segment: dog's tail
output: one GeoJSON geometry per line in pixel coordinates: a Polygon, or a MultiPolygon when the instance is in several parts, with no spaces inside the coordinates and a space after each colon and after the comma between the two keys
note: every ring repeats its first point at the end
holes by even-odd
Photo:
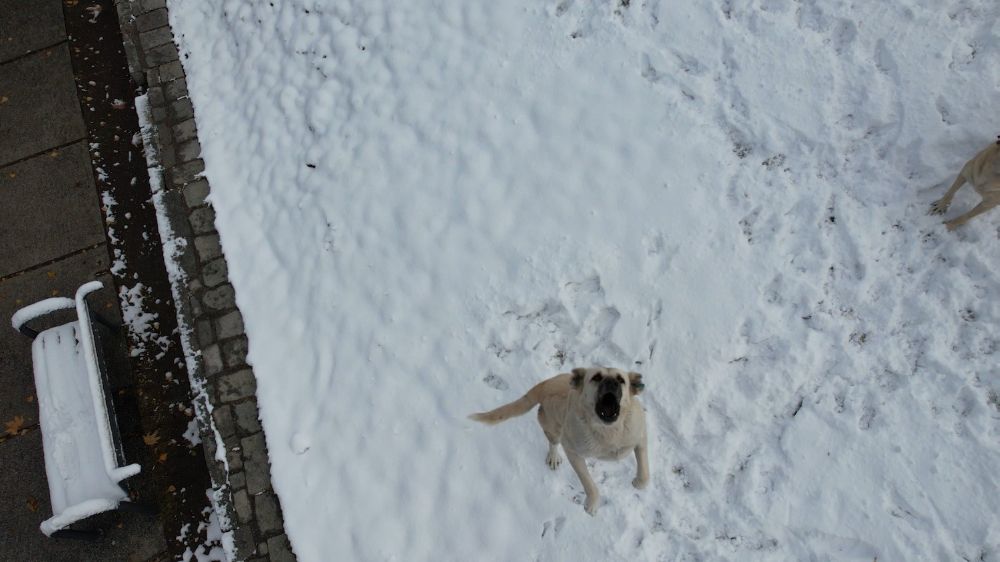
{"type": "Polygon", "coordinates": [[[514,417],[520,416],[526,413],[539,403],[541,383],[531,389],[523,396],[515,401],[487,412],[477,413],[470,415],[469,418],[486,424],[493,425],[514,417]]]}

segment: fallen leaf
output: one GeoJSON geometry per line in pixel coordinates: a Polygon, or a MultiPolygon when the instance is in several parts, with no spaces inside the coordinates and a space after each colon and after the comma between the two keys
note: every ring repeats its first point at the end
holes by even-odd
{"type": "Polygon", "coordinates": [[[158,462],[162,464],[166,461],[168,456],[167,453],[161,453],[158,458],[158,462]]]}
{"type": "Polygon", "coordinates": [[[34,401],[34,396],[32,395],[30,395],[26,397],[25,400],[27,403],[33,403],[34,401]]]}
{"type": "Polygon", "coordinates": [[[57,275],[55,271],[49,271],[48,270],[47,275],[50,279],[54,279],[56,276],[57,275]]]}
{"type": "Polygon", "coordinates": [[[144,441],[147,446],[152,446],[158,443],[160,438],[157,431],[152,433],[148,433],[142,436],[144,441]]]}
{"type": "Polygon", "coordinates": [[[7,103],[9,101],[9,97],[5,96],[0,96],[0,105],[7,103]]]}
{"type": "Polygon", "coordinates": [[[26,502],[27,508],[32,512],[37,512],[39,505],[39,501],[34,496],[29,496],[26,502]]]}
{"type": "Polygon", "coordinates": [[[176,491],[176,487],[173,485],[171,485],[167,488],[167,492],[172,493],[173,493],[176,491]]]}
{"type": "Polygon", "coordinates": [[[65,0],[64,4],[68,7],[75,7],[78,3],[79,0],[65,0]]]}
{"type": "Polygon", "coordinates": [[[21,416],[15,416],[11,421],[5,422],[5,432],[7,435],[16,436],[22,430],[24,423],[24,418],[21,416]]]}
{"type": "Polygon", "coordinates": [[[10,179],[12,179],[16,178],[17,175],[16,172],[9,172],[8,175],[10,179]]]}

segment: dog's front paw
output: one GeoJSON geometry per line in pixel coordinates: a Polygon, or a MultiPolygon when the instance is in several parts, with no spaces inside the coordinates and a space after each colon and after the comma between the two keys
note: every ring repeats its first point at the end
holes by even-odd
{"type": "Polygon", "coordinates": [[[933,214],[937,215],[944,214],[950,206],[951,200],[941,199],[931,204],[929,214],[933,214]]]}
{"type": "Polygon", "coordinates": [[[560,466],[562,462],[562,458],[558,451],[559,450],[551,449],[550,450],[547,455],[546,459],[546,463],[551,470],[556,470],[560,466]]]}
{"type": "Polygon", "coordinates": [[[596,515],[597,510],[599,505],[599,495],[595,494],[593,495],[588,495],[585,502],[585,511],[592,516],[596,515]]]}
{"type": "Polygon", "coordinates": [[[647,485],[649,480],[647,476],[645,479],[638,476],[632,480],[632,485],[637,489],[644,489],[647,485]]]}

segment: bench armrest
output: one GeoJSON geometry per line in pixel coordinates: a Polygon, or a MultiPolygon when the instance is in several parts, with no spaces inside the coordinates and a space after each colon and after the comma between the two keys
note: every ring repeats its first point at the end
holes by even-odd
{"type": "Polygon", "coordinates": [[[65,309],[72,309],[76,307],[76,302],[72,299],[64,297],[52,297],[27,306],[15,312],[11,319],[11,324],[14,329],[29,337],[34,338],[38,333],[25,325],[32,320],[55,311],[65,309]]]}
{"type": "Polygon", "coordinates": [[[104,387],[98,367],[97,351],[94,339],[89,309],[86,302],[87,295],[104,287],[100,281],[93,281],[83,285],[77,290],[75,306],[77,311],[80,328],[79,332],[81,347],[84,354],[95,414],[98,416],[97,425],[106,472],[111,477],[120,474],[117,457],[112,446],[113,442],[110,415],[104,387]]]}

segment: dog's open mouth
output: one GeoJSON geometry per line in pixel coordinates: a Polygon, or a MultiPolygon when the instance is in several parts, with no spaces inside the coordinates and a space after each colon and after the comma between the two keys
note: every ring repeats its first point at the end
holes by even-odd
{"type": "Polygon", "coordinates": [[[595,412],[600,419],[606,424],[610,424],[616,421],[620,412],[620,407],[619,398],[613,393],[609,392],[600,396],[596,403],[595,412]]]}

